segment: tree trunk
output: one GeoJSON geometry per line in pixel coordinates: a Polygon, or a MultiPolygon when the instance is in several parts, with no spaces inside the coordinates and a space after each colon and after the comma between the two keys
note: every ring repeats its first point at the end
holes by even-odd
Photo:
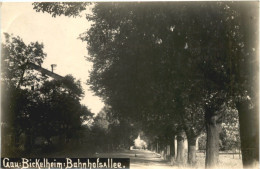
{"type": "Polygon", "coordinates": [[[188,164],[191,164],[189,165],[194,166],[195,163],[196,165],[196,137],[188,137],[188,164]]]}
{"type": "Polygon", "coordinates": [[[259,157],[259,151],[258,126],[259,125],[257,121],[258,119],[258,111],[254,109],[249,109],[249,103],[247,102],[242,102],[244,103],[239,103],[237,104],[237,108],[239,113],[240,133],[241,144],[242,158],[244,168],[251,168],[255,167],[258,163],[259,157]]]}
{"type": "Polygon", "coordinates": [[[159,145],[157,140],[156,147],[156,153],[159,153],[159,145]]]}
{"type": "Polygon", "coordinates": [[[19,89],[21,85],[23,82],[23,78],[25,73],[26,67],[27,64],[25,64],[23,65],[22,74],[20,78],[17,86],[16,89],[19,89]]]}
{"type": "Polygon", "coordinates": [[[206,147],[206,159],[205,164],[206,168],[213,168],[217,166],[219,155],[219,135],[221,127],[221,123],[218,123],[218,116],[216,115],[211,114],[210,113],[209,118],[206,119],[207,140],[206,147]]]}
{"type": "Polygon", "coordinates": [[[153,151],[154,151],[153,143],[152,145],[151,143],[148,147],[148,150],[153,151]]]}
{"type": "Polygon", "coordinates": [[[167,158],[167,145],[163,144],[165,145],[163,145],[162,156],[165,161],[167,158]]]}
{"type": "Polygon", "coordinates": [[[172,139],[171,141],[170,139],[170,159],[171,165],[174,165],[175,161],[175,134],[172,139]]]}
{"type": "Polygon", "coordinates": [[[174,139],[170,141],[170,156],[174,158],[175,158],[175,139],[174,139]]]}
{"type": "Polygon", "coordinates": [[[183,164],[184,160],[184,139],[185,135],[184,131],[182,131],[178,133],[177,136],[177,156],[176,160],[178,164],[183,164]]]}
{"type": "Polygon", "coordinates": [[[239,74],[242,82],[246,82],[244,86],[243,86],[247,92],[249,97],[247,98],[248,100],[241,101],[236,104],[238,111],[239,115],[240,131],[241,145],[242,159],[244,168],[249,168],[258,167],[259,157],[259,94],[259,13],[259,2],[253,2],[248,2],[240,3],[237,9],[240,13],[241,17],[241,30],[245,32],[243,32],[243,37],[245,44],[244,50],[246,55],[245,63],[241,63],[239,69],[240,70],[239,74]],[[243,78],[246,77],[246,80],[243,78]]]}

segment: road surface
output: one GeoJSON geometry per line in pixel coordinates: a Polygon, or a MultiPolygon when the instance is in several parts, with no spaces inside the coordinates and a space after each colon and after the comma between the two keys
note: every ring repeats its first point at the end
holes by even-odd
{"type": "MultiPolygon", "coordinates": [[[[121,150],[116,152],[102,153],[95,153],[94,156],[91,152],[91,154],[84,146],[80,148],[66,149],[62,151],[55,153],[43,155],[44,157],[61,158],[71,157],[72,158],[89,158],[93,157],[106,158],[130,158],[130,169],[181,169],[190,168],[185,165],[181,166],[179,166],[175,163],[174,167],[169,162],[162,159],[159,154],[157,154],[148,150],[121,150]]],[[[234,159],[232,155],[220,155],[218,168],[238,169],[242,169],[242,161],[237,155],[234,159]]],[[[197,162],[196,166],[193,167],[195,168],[205,168],[205,155],[202,153],[197,153],[197,162]]]]}
{"type": "Polygon", "coordinates": [[[152,152],[148,150],[120,150],[116,152],[102,153],[89,154],[87,149],[83,147],[79,149],[77,148],[69,150],[69,149],[55,153],[50,154],[44,156],[47,157],[64,158],[68,157],[75,158],[104,158],[130,158],[130,169],[173,169],[178,168],[177,166],[173,166],[167,161],[163,160],[159,154],[152,152]]]}
{"type": "Polygon", "coordinates": [[[159,154],[157,154],[148,150],[120,150],[122,151],[111,153],[105,153],[95,154],[95,157],[98,157],[103,158],[101,157],[107,158],[105,157],[114,158],[130,158],[130,169],[153,169],[165,169],[169,168],[170,169],[177,168],[176,166],[174,167],[170,165],[170,162],[168,162],[162,159],[159,154]]]}

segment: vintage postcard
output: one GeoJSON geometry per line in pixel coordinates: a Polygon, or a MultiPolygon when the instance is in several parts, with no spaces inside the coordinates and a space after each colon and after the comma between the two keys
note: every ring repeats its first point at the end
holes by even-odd
{"type": "Polygon", "coordinates": [[[1,2],[1,168],[129,168],[133,169],[144,168],[240,168],[247,167],[256,169],[259,165],[259,17],[259,1],[130,1],[126,2],[114,1],[70,2],[66,1],[46,2],[1,2]]]}

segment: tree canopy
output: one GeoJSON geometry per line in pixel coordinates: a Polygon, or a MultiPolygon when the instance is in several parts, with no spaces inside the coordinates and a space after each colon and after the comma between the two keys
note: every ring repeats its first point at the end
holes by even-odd
{"type": "Polygon", "coordinates": [[[38,138],[43,138],[47,141],[48,145],[52,145],[55,137],[63,137],[67,140],[78,137],[79,132],[83,127],[83,123],[91,118],[93,114],[90,111],[86,106],[80,104],[80,101],[84,93],[79,80],[77,80],[69,74],[60,80],[52,79],[54,80],[49,79],[29,66],[30,63],[41,66],[46,55],[43,50],[43,44],[36,42],[32,42],[27,46],[20,37],[14,37],[13,35],[5,34],[6,41],[2,44],[1,67],[1,113],[1,129],[3,138],[11,138],[11,142],[6,142],[6,139],[4,139],[2,146],[3,154],[10,156],[18,156],[19,147],[24,147],[23,151],[28,153],[35,148],[35,140],[38,138]]]}
{"type": "MultiPolygon", "coordinates": [[[[90,29],[81,35],[81,39],[88,42],[89,60],[93,62],[93,69],[90,75],[89,83],[93,91],[112,107],[114,115],[120,119],[126,119],[139,124],[147,133],[154,132],[160,137],[165,130],[172,132],[179,128],[194,129],[185,133],[197,133],[201,123],[205,120],[207,132],[214,131],[214,133],[208,133],[208,143],[214,146],[206,153],[215,156],[213,151],[218,151],[218,136],[222,120],[227,114],[227,106],[234,106],[239,112],[243,160],[245,165],[252,163],[251,159],[257,159],[257,153],[249,157],[247,151],[251,151],[250,146],[258,145],[257,133],[252,130],[259,125],[254,118],[258,117],[257,113],[258,94],[255,94],[258,89],[258,65],[256,61],[258,51],[257,44],[258,30],[255,3],[233,2],[192,2],[120,3],[115,2],[111,3],[96,3],[92,11],[92,15],[88,15],[87,19],[93,23],[90,29]],[[249,132],[249,141],[244,139],[249,132]],[[247,114],[242,112],[253,112],[247,114]],[[192,119],[196,121],[191,123],[192,119]]],[[[65,13],[69,7],[62,11],[56,10],[47,10],[54,4],[42,3],[34,3],[35,8],[45,4],[38,11],[49,12],[54,16],[65,13]]],[[[212,166],[217,160],[207,159],[207,166],[212,166]]],[[[86,4],[81,3],[76,11],[83,9],[86,4]]],[[[56,7],[61,7],[65,4],[56,4],[56,7]]],[[[256,147],[253,151],[258,151],[256,147]]]]}

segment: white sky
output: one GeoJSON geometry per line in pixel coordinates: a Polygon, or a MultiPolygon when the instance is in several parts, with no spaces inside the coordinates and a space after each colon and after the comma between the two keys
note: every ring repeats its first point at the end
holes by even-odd
{"type": "Polygon", "coordinates": [[[76,79],[80,79],[82,83],[82,86],[85,92],[85,97],[83,98],[81,103],[89,107],[94,114],[98,113],[104,105],[99,97],[93,96],[93,92],[89,91],[89,86],[86,85],[86,81],[89,77],[89,73],[93,64],[85,60],[84,56],[87,56],[86,42],[83,42],[78,39],[79,34],[85,32],[90,27],[90,23],[86,20],[84,16],[80,18],[75,18],[62,16],[58,16],[54,19],[51,15],[47,13],[38,12],[34,11],[31,2],[8,3],[4,2],[1,7],[1,37],[3,32],[11,33],[15,36],[20,36],[26,44],[37,41],[44,44],[44,50],[47,56],[42,65],[43,68],[51,69],[51,64],[58,64],[54,72],[63,76],[69,74],[73,75],[76,79]]]}

